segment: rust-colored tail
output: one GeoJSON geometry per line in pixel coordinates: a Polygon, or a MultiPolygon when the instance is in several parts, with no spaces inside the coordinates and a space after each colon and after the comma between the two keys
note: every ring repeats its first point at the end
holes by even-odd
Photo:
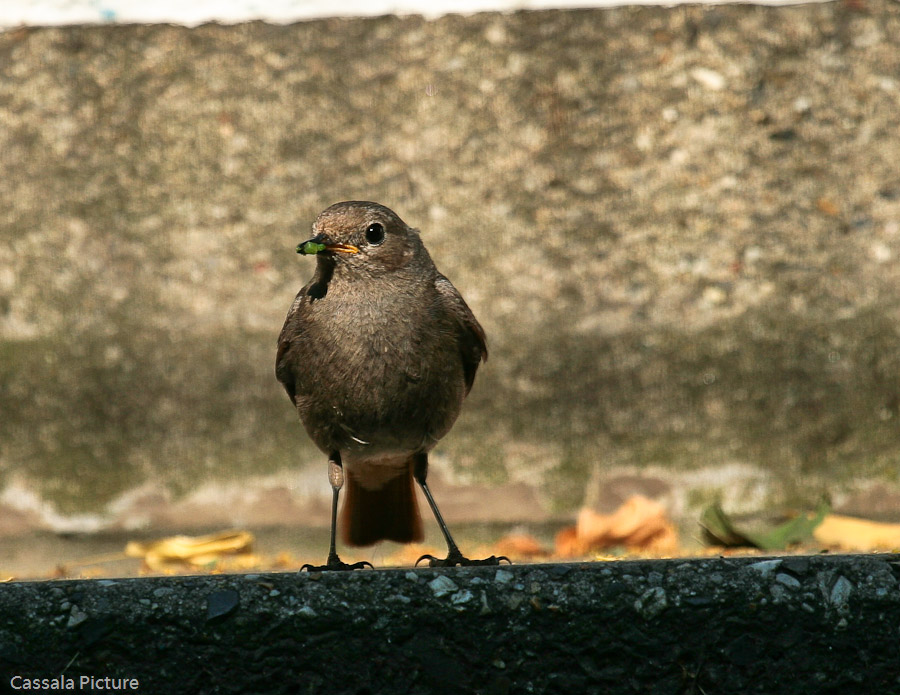
{"type": "Polygon", "coordinates": [[[344,543],[354,546],[367,546],[382,540],[390,540],[402,543],[418,542],[423,539],[422,521],[419,514],[411,465],[407,470],[390,479],[379,489],[370,489],[363,487],[348,470],[344,487],[345,497],[342,510],[341,523],[344,543]]]}

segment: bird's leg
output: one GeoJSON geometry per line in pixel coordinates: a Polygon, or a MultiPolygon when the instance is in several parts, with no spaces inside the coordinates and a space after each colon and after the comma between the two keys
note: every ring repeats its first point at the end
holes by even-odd
{"type": "Polygon", "coordinates": [[[343,468],[339,452],[335,451],[329,458],[329,466],[328,475],[333,493],[330,538],[330,548],[326,564],[321,566],[314,566],[308,563],[301,566],[301,571],[350,570],[373,566],[369,563],[364,561],[348,564],[341,561],[336,551],[336,531],[339,494],[344,482],[343,468]]]}
{"type": "Polygon", "coordinates": [[[493,556],[483,559],[472,560],[463,556],[452,536],[441,514],[426,482],[428,462],[426,453],[419,453],[414,455],[414,477],[419,484],[426,498],[448,546],[448,556],[443,559],[437,558],[429,554],[424,555],[417,560],[416,565],[427,559],[430,567],[464,566],[481,565],[499,565],[501,560],[510,563],[509,558],[493,556]]]}

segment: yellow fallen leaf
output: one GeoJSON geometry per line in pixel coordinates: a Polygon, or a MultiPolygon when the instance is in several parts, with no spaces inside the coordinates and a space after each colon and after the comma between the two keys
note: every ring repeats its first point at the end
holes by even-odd
{"type": "Polygon", "coordinates": [[[154,570],[168,569],[175,565],[190,565],[194,567],[208,566],[218,561],[223,555],[249,554],[254,538],[252,534],[246,531],[228,531],[204,536],[190,536],[180,535],[144,543],[132,541],[126,545],[125,552],[128,556],[142,558],[148,567],[154,570]]]}
{"type": "Polygon", "coordinates": [[[815,540],[825,546],[847,550],[856,550],[863,551],[895,549],[900,548],[900,524],[877,522],[859,518],[832,514],[828,514],[813,532],[815,540]]]}
{"type": "Polygon", "coordinates": [[[240,553],[221,557],[217,560],[216,569],[223,572],[238,572],[259,569],[265,566],[265,559],[257,554],[249,553],[240,553]]]}

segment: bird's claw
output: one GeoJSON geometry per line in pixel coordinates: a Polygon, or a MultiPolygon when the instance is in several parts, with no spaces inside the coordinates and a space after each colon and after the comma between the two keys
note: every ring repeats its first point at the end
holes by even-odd
{"type": "Polygon", "coordinates": [[[367,568],[374,569],[373,565],[365,560],[350,564],[344,562],[336,557],[330,557],[325,565],[316,566],[308,563],[303,565],[299,571],[315,572],[330,571],[348,571],[367,568]]]}
{"type": "Polygon", "coordinates": [[[476,566],[498,566],[503,560],[508,564],[512,564],[510,560],[505,556],[492,556],[482,559],[470,559],[465,557],[458,551],[454,552],[450,552],[446,558],[438,558],[432,555],[428,554],[423,555],[416,561],[415,566],[424,560],[428,560],[428,567],[476,566]]]}

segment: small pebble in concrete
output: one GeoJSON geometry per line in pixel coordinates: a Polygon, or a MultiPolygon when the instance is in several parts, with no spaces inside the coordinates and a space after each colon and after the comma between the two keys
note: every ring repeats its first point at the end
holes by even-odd
{"type": "Polygon", "coordinates": [[[518,594],[510,595],[506,602],[507,607],[511,610],[514,610],[518,608],[524,600],[523,596],[518,594]]]}
{"type": "Polygon", "coordinates": [[[805,557],[790,557],[783,559],[782,566],[783,568],[797,576],[801,576],[805,574],[809,567],[809,559],[805,557]]]}
{"type": "Polygon", "coordinates": [[[459,589],[458,585],[444,575],[440,575],[428,583],[428,585],[436,597],[441,597],[447,594],[455,592],[459,589]]]}
{"type": "Polygon", "coordinates": [[[236,609],[239,604],[239,594],[233,590],[222,590],[213,592],[207,597],[207,620],[212,620],[227,615],[236,609]]]}
{"type": "Polygon", "coordinates": [[[472,600],[473,596],[472,592],[468,589],[464,589],[454,594],[451,598],[451,602],[456,605],[464,604],[472,600]]]}
{"type": "Polygon", "coordinates": [[[481,607],[480,614],[485,615],[492,613],[492,611],[485,592],[483,590],[481,593],[481,607]]]}
{"type": "Polygon", "coordinates": [[[799,580],[792,576],[788,574],[784,573],[778,573],[775,578],[775,581],[789,588],[794,589],[800,588],[801,584],[799,580]]]}
{"type": "Polygon", "coordinates": [[[653,618],[660,614],[668,605],[666,594],[664,589],[660,587],[653,587],[644,592],[634,603],[635,610],[643,617],[648,620],[653,618]]]}
{"type": "Polygon", "coordinates": [[[781,559],[772,559],[754,563],[749,565],[749,569],[753,569],[763,575],[763,577],[767,577],[773,573],[781,564],[781,559]]]}
{"type": "Polygon", "coordinates": [[[498,583],[505,584],[511,581],[514,575],[510,572],[502,569],[498,569],[495,574],[494,580],[498,583]]]}
{"type": "Polygon", "coordinates": [[[851,582],[843,576],[839,576],[831,590],[829,597],[830,603],[836,607],[840,607],[846,605],[853,590],[853,586],[851,582]]]}
{"type": "Polygon", "coordinates": [[[66,627],[69,628],[73,628],[84,622],[88,617],[87,613],[81,610],[77,605],[72,605],[71,612],[66,627]]]}
{"type": "Polygon", "coordinates": [[[775,583],[770,588],[770,593],[773,599],[776,604],[780,603],[784,600],[788,593],[785,587],[781,584],[775,583]]]}

